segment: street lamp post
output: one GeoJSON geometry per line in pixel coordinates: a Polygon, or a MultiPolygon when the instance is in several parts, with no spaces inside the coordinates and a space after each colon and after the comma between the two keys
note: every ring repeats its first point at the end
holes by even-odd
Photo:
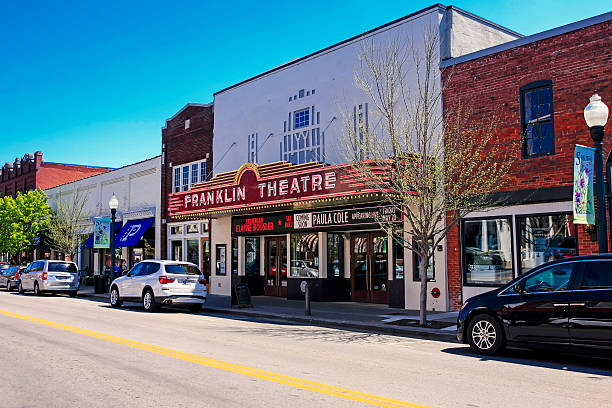
{"type": "Polygon", "coordinates": [[[602,143],[604,136],[604,127],[607,121],[609,113],[608,107],[602,101],[596,90],[595,91],[584,111],[584,115],[586,122],[590,129],[590,133],[594,143],[595,151],[595,163],[594,163],[596,175],[595,180],[596,180],[597,220],[599,253],[608,253],[607,230],[607,226],[605,209],[603,165],[603,152],[602,143]]]}
{"type": "Polygon", "coordinates": [[[115,231],[116,213],[119,203],[117,198],[114,193],[113,194],[109,202],[109,207],[111,211],[111,232],[110,237],[111,259],[111,264],[109,280],[108,288],[110,291],[110,285],[114,277],[115,271],[115,231]]]}

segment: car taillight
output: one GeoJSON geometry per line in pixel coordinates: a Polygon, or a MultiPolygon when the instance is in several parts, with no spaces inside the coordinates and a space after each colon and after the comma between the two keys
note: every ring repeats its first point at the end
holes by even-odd
{"type": "Polygon", "coordinates": [[[165,284],[172,283],[176,280],[173,278],[169,278],[166,276],[159,276],[159,280],[160,284],[165,284]]]}
{"type": "Polygon", "coordinates": [[[42,275],[42,280],[47,280],[47,272],[43,272],[42,275]]]}
{"type": "Polygon", "coordinates": [[[199,283],[205,285],[207,282],[206,278],[203,276],[201,276],[198,280],[199,283]]]}

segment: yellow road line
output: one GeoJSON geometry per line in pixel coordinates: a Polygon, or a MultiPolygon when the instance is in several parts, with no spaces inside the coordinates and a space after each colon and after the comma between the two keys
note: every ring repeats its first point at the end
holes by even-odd
{"type": "Polygon", "coordinates": [[[426,406],[364,393],[293,377],[208,358],[175,350],[160,347],[105,334],[38,318],[0,310],[0,315],[16,318],[79,334],[131,347],[206,366],[294,387],[336,397],[382,407],[430,408],[426,406]]]}

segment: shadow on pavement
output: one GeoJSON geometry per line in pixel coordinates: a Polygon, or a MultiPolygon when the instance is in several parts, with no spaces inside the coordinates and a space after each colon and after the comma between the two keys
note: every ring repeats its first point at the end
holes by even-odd
{"type": "Polygon", "coordinates": [[[591,352],[587,355],[573,354],[548,350],[509,348],[504,350],[501,354],[494,356],[484,356],[476,354],[470,351],[467,345],[463,347],[454,347],[441,350],[445,353],[473,358],[484,362],[489,361],[496,361],[558,370],[612,377],[612,360],[602,352],[601,356],[595,355],[591,352]]]}

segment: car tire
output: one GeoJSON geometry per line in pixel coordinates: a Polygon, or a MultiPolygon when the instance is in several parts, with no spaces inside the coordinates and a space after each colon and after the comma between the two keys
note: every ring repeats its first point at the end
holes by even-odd
{"type": "Polygon", "coordinates": [[[152,291],[148,289],[143,292],[142,300],[142,304],[145,311],[150,312],[156,312],[159,308],[159,307],[155,301],[154,295],[152,291]]]}
{"type": "Polygon", "coordinates": [[[197,313],[201,312],[203,305],[201,304],[194,304],[189,306],[189,311],[192,313],[197,313]]]}
{"type": "Polygon", "coordinates": [[[493,355],[499,352],[505,345],[504,333],[501,324],[493,317],[486,314],[479,314],[470,321],[467,331],[467,339],[471,349],[477,354],[486,355],[493,355]]]}
{"type": "Polygon", "coordinates": [[[34,285],[34,295],[37,296],[41,296],[42,294],[42,293],[37,282],[35,282],[34,285]]]}
{"type": "Polygon", "coordinates": [[[111,290],[110,294],[109,295],[109,302],[112,308],[117,308],[122,306],[122,301],[119,295],[118,289],[115,285],[111,290]]]}
{"type": "Polygon", "coordinates": [[[18,287],[18,293],[20,294],[24,294],[24,290],[21,282],[20,280],[18,287]]]}
{"type": "Polygon", "coordinates": [[[67,294],[71,297],[75,297],[77,296],[77,292],[79,291],[71,291],[67,294]]]}

